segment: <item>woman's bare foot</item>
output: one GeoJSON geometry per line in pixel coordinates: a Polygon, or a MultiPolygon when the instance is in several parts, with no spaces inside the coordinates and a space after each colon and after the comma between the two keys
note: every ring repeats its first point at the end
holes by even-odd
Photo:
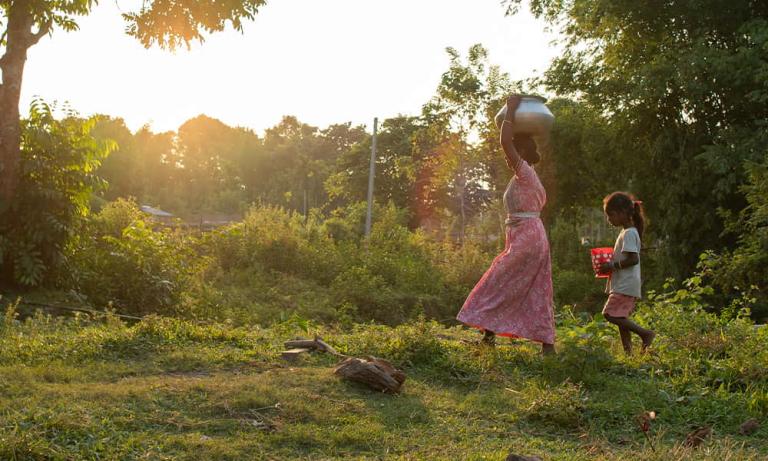
{"type": "Polygon", "coordinates": [[[651,345],[654,339],[655,339],[656,333],[652,331],[649,331],[649,333],[642,337],[642,352],[646,352],[647,350],[651,345]]]}
{"type": "Polygon", "coordinates": [[[488,346],[494,347],[496,342],[495,333],[488,330],[486,330],[483,337],[480,341],[480,344],[488,346]]]}

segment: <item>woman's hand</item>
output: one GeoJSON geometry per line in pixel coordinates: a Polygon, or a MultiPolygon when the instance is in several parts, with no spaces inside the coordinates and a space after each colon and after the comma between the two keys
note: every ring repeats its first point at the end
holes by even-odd
{"type": "Polygon", "coordinates": [[[514,94],[508,97],[506,102],[507,110],[507,114],[506,118],[510,120],[514,120],[514,114],[518,108],[521,102],[522,98],[520,95],[514,94]]]}
{"type": "Polygon", "coordinates": [[[599,267],[599,272],[603,274],[610,273],[614,272],[614,263],[612,262],[605,262],[607,263],[602,263],[599,267]]]}

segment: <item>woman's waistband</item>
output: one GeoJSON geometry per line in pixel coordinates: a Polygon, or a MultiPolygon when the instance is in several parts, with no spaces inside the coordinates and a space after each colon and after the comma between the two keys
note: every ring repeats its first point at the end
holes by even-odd
{"type": "Polygon", "coordinates": [[[540,217],[540,212],[516,212],[514,213],[509,213],[505,222],[505,225],[512,225],[517,224],[524,220],[536,218],[540,217]]]}

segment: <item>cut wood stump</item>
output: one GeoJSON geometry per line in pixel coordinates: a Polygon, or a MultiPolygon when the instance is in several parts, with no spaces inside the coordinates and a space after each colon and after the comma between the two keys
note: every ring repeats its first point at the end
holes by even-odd
{"type": "Polygon", "coordinates": [[[392,364],[385,360],[373,357],[368,357],[368,359],[362,359],[350,357],[341,362],[335,369],[334,373],[345,379],[365,384],[376,390],[389,393],[398,393],[407,376],[402,371],[395,368],[392,364]]]}
{"type": "Polygon", "coordinates": [[[281,354],[282,359],[291,362],[296,362],[302,354],[310,352],[310,349],[304,348],[294,348],[289,350],[283,351],[281,354]]]}
{"type": "Polygon", "coordinates": [[[759,429],[760,425],[759,420],[752,418],[744,422],[740,427],[739,433],[743,435],[751,435],[759,429]]]}

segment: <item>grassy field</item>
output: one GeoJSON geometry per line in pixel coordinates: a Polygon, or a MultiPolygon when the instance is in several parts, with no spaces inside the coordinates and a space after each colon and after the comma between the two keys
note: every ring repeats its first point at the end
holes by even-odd
{"type": "Polygon", "coordinates": [[[766,378],[765,332],[739,319],[699,335],[673,339],[661,330],[655,355],[626,358],[620,354],[616,334],[600,321],[561,320],[559,355],[542,360],[535,345],[504,340],[494,349],[467,343],[479,335],[471,331],[422,321],[394,328],[370,325],[341,330],[315,326],[298,318],[267,329],[234,328],[225,324],[197,324],[181,320],[149,318],[129,326],[113,318],[95,320],[53,318],[40,315],[20,323],[10,310],[0,331],[0,460],[141,459],[231,460],[252,459],[435,459],[502,460],[511,452],[552,460],[643,459],[759,460],[768,457],[768,431],[765,424],[752,436],[739,435],[739,425],[751,416],[763,420],[768,410],[766,378]],[[345,355],[386,357],[409,375],[400,395],[385,395],[337,378],[332,372],[337,358],[316,353],[290,365],[280,359],[283,340],[318,333],[345,355]],[[711,425],[714,433],[697,448],[684,447],[685,435],[700,425],[711,425]],[[658,413],[646,438],[635,419],[646,411],[658,413]],[[741,349],[751,357],[739,357],[741,349]]]}

